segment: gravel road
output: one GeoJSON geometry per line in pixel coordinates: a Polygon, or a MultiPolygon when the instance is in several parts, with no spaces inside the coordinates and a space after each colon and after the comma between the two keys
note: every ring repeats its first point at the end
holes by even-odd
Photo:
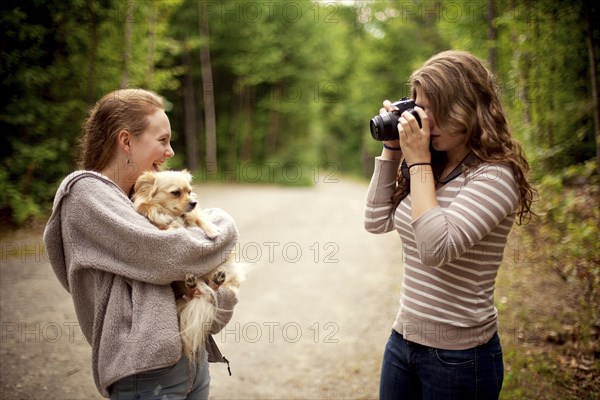
{"type": "MultiPolygon", "coordinates": [[[[309,188],[287,188],[278,186],[205,184],[196,188],[203,207],[220,207],[233,215],[241,234],[237,252],[240,261],[248,263],[249,273],[240,291],[240,300],[231,323],[215,338],[225,356],[231,361],[231,378],[224,364],[211,364],[211,399],[377,399],[381,355],[397,310],[401,276],[399,239],[394,233],[379,236],[366,233],[363,228],[363,203],[367,188],[366,183],[345,179],[330,179],[309,188]]],[[[100,399],[91,376],[91,351],[79,328],[69,295],[58,283],[44,253],[40,229],[3,235],[0,274],[0,320],[1,324],[0,371],[0,398],[8,399],[100,399]]]]}

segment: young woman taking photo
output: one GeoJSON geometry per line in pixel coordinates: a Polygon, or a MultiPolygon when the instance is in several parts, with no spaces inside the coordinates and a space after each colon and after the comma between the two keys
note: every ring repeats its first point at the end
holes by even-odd
{"type": "MultiPolygon", "coordinates": [[[[498,399],[503,380],[503,363],[494,298],[495,281],[509,233],[515,219],[521,222],[529,218],[531,203],[535,193],[527,180],[528,165],[520,145],[512,136],[495,89],[494,77],[475,56],[463,51],[446,51],[432,57],[411,76],[412,93],[420,123],[411,112],[404,112],[397,122],[399,140],[385,141],[381,156],[377,156],[365,206],[365,227],[371,233],[381,233],[397,230],[402,242],[404,266],[399,310],[384,353],[380,386],[380,399],[498,399]]],[[[392,111],[391,102],[385,101],[381,114],[392,111]]]]}

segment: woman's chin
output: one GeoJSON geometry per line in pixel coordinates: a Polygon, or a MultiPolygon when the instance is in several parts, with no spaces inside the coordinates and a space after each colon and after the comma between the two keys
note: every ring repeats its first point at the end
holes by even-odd
{"type": "Polygon", "coordinates": [[[158,164],[154,163],[150,166],[152,167],[148,170],[151,170],[153,172],[160,172],[162,168],[161,168],[162,166],[158,164]]]}
{"type": "Polygon", "coordinates": [[[431,144],[431,146],[435,151],[440,152],[441,152],[445,150],[438,145],[432,141],[431,144]]]}

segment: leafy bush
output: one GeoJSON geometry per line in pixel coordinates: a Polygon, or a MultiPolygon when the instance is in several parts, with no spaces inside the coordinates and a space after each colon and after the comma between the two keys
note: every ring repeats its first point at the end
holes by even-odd
{"type": "Polygon", "coordinates": [[[529,233],[537,243],[543,244],[544,248],[540,249],[541,261],[552,268],[564,279],[580,289],[582,304],[589,308],[594,318],[599,318],[594,311],[600,306],[600,240],[600,210],[598,206],[600,195],[599,177],[595,173],[595,159],[586,163],[569,167],[562,174],[545,176],[538,187],[540,199],[535,210],[539,215],[539,222],[529,227],[529,233]]]}

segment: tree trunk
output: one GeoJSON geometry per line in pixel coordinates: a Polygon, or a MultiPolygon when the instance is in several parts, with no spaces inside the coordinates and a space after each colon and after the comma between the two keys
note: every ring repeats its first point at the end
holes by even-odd
{"type": "Polygon", "coordinates": [[[199,27],[202,43],[200,47],[200,57],[202,78],[205,120],[206,154],[205,164],[208,169],[216,171],[217,167],[216,119],[214,96],[214,88],[211,65],[209,39],[210,41],[208,20],[207,13],[203,9],[206,5],[206,3],[198,1],[199,13],[199,27]]]}
{"type": "Polygon", "coordinates": [[[240,128],[241,110],[243,102],[243,95],[235,93],[235,89],[232,92],[230,107],[231,113],[230,112],[229,125],[228,144],[226,152],[226,162],[228,166],[235,165],[238,159],[238,148],[240,140],[240,128]]]}
{"type": "Polygon", "coordinates": [[[87,93],[87,101],[88,105],[93,105],[96,100],[96,91],[95,87],[96,75],[96,64],[98,45],[97,22],[98,17],[97,16],[94,3],[92,0],[88,0],[87,2],[89,17],[90,15],[90,46],[88,68],[87,93]]]}
{"type": "MultiPolygon", "coordinates": [[[[522,49],[517,46],[513,51],[512,56],[512,68],[516,73],[516,79],[514,87],[510,89],[516,94],[510,96],[510,102],[520,101],[522,108],[522,119],[525,126],[525,137],[527,145],[535,143],[535,139],[532,135],[532,124],[531,105],[533,101],[530,88],[533,84],[528,81],[531,74],[531,55],[527,49],[522,49]]],[[[514,43],[517,43],[517,33],[513,33],[511,37],[514,43]]],[[[526,35],[529,36],[529,31],[526,35]]]]}
{"type": "Polygon", "coordinates": [[[154,88],[153,87],[153,79],[155,58],[156,44],[156,28],[158,16],[158,5],[154,2],[150,2],[149,7],[150,7],[149,24],[148,31],[149,42],[146,66],[147,64],[147,72],[145,78],[146,87],[150,89],[154,88]]]}
{"type": "MultiPolygon", "coordinates": [[[[133,21],[131,21],[128,12],[124,19],[124,32],[123,55],[123,67],[120,88],[127,88],[129,84],[129,71],[131,60],[131,45],[132,27],[133,21]]],[[[128,8],[135,9],[134,1],[130,0],[127,4],[128,4],[128,8]]]]}
{"type": "Polygon", "coordinates": [[[494,27],[495,9],[495,0],[488,0],[487,11],[487,17],[488,31],[487,35],[488,43],[488,60],[489,66],[492,72],[496,73],[497,69],[497,50],[496,46],[497,32],[495,25],[494,27]]]}
{"type": "Polygon", "coordinates": [[[192,74],[192,60],[187,43],[185,42],[182,57],[183,65],[187,66],[187,71],[184,77],[184,85],[183,89],[184,105],[185,123],[184,130],[186,150],[186,166],[191,171],[195,171],[198,169],[199,163],[197,140],[196,107],[194,96],[194,84],[192,74]]]}
{"type": "Polygon", "coordinates": [[[279,109],[279,105],[281,101],[282,93],[282,84],[272,87],[273,93],[272,99],[273,103],[269,110],[268,127],[268,132],[265,138],[265,154],[267,158],[275,154],[277,147],[277,143],[281,122],[281,112],[279,109]]]}
{"type": "Polygon", "coordinates": [[[596,159],[598,176],[600,176],[600,101],[598,97],[597,75],[593,36],[593,29],[591,17],[591,9],[589,1],[584,1],[584,17],[587,34],[586,39],[587,44],[590,73],[591,88],[593,104],[595,141],[596,143],[596,159]]]}
{"type": "Polygon", "coordinates": [[[241,153],[241,157],[242,161],[248,162],[252,160],[253,150],[252,131],[254,110],[253,105],[254,101],[252,99],[256,98],[256,86],[248,86],[248,96],[243,96],[242,117],[241,146],[242,144],[241,153]]]}

